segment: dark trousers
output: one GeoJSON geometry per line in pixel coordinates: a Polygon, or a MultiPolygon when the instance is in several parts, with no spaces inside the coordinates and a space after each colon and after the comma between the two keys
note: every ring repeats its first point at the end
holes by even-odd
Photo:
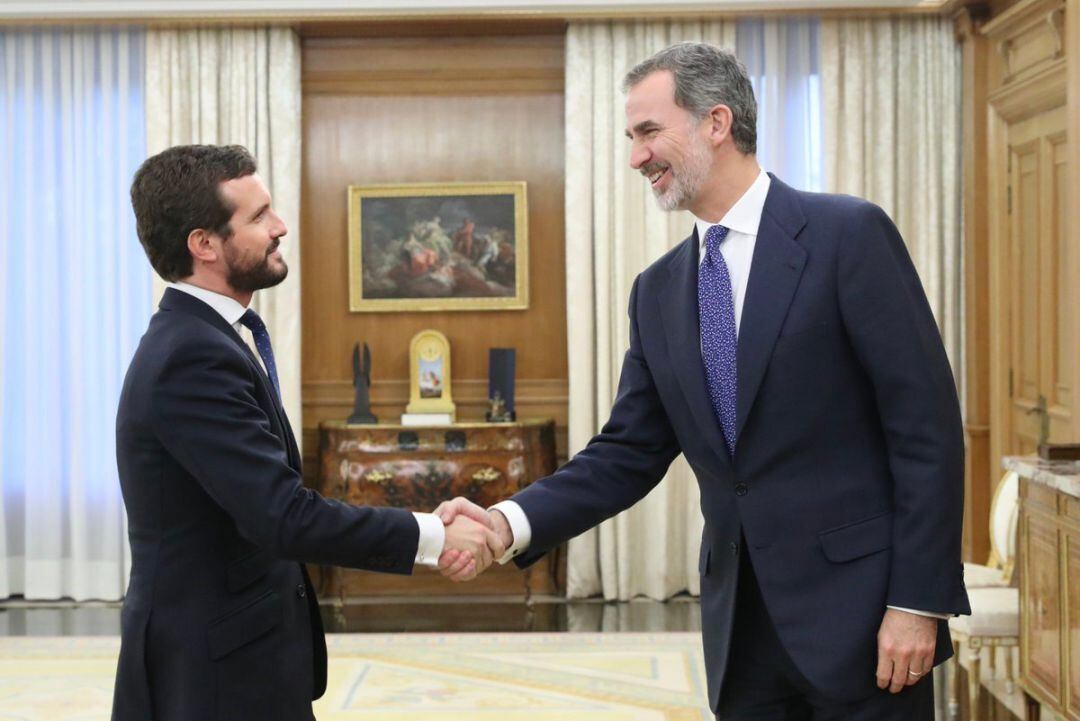
{"type": "MultiPolygon", "coordinates": [[[[727,670],[719,701],[717,721],[933,721],[933,682],[929,675],[916,684],[906,688],[898,694],[881,691],[866,699],[853,703],[838,703],[820,696],[798,670],[782,646],[765,607],[749,556],[742,550],[734,625],[727,670]]],[[[865,672],[872,675],[876,669],[868,668],[865,672]]]]}

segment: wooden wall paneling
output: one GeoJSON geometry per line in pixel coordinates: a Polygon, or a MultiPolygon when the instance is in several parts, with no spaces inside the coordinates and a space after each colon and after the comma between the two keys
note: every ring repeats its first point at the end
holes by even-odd
{"type": "MultiPolygon", "coordinates": [[[[321,94],[364,96],[390,95],[403,97],[432,96],[466,96],[476,94],[561,94],[563,87],[563,44],[560,36],[510,36],[506,37],[402,37],[351,39],[335,38],[304,41],[302,90],[306,96],[321,94]]],[[[514,133],[501,133],[493,140],[511,142],[515,138],[514,133]]],[[[562,119],[559,123],[550,129],[561,131],[562,119]]]]}
{"type": "MultiPolygon", "coordinates": [[[[997,470],[1003,455],[1034,452],[1039,433],[1039,419],[1030,413],[1040,395],[1050,398],[1048,366],[1059,356],[1060,323],[1054,321],[1056,299],[1045,294],[1048,259],[1054,255],[1054,183],[1064,173],[1055,144],[1060,144],[1065,126],[1066,62],[1060,32],[1060,15],[1065,0],[1022,0],[980,28],[994,50],[987,57],[988,82],[987,197],[985,214],[989,221],[990,373],[990,426],[991,468],[997,470]]],[[[1062,433],[1062,419],[1068,417],[1059,406],[1051,416],[1057,419],[1051,435],[1055,441],[1062,433]]]]}
{"type": "MultiPolygon", "coordinates": [[[[989,221],[987,232],[990,249],[988,261],[990,310],[989,315],[989,350],[990,446],[992,471],[999,471],[1009,435],[1007,408],[1010,401],[1009,377],[1011,364],[1010,354],[1008,304],[1002,299],[1008,291],[1005,245],[1009,237],[1007,230],[1009,220],[1008,207],[1009,180],[1008,176],[1007,123],[991,105],[987,106],[987,153],[986,202],[983,211],[989,221]]],[[[995,64],[992,54],[988,60],[991,69],[995,64]]]]}
{"type": "MultiPolygon", "coordinates": [[[[1068,273],[1066,284],[1071,297],[1065,321],[1070,331],[1065,352],[1061,356],[1072,372],[1071,386],[1073,403],[1080,392],[1080,313],[1076,310],[1080,302],[1080,199],[1080,51],[1080,0],[1066,0],[1065,25],[1065,48],[1072,48],[1072,52],[1066,52],[1066,83],[1067,105],[1066,135],[1074,140],[1068,144],[1067,156],[1068,160],[1066,193],[1065,242],[1068,249],[1067,258],[1064,264],[1068,273]]],[[[1073,407],[1071,437],[1060,440],[1080,442],[1080,413],[1073,407]]]]}
{"type": "Polygon", "coordinates": [[[1044,294],[1041,300],[1044,305],[1042,314],[1044,342],[1042,361],[1042,388],[1050,417],[1050,442],[1064,442],[1072,435],[1072,418],[1074,411],[1072,397],[1073,366],[1076,360],[1075,350],[1072,345],[1070,320],[1073,294],[1067,270],[1069,252],[1065,213],[1067,196],[1068,148],[1066,137],[1067,111],[1063,106],[1055,123],[1057,131],[1045,133],[1042,144],[1044,170],[1042,181],[1044,189],[1042,218],[1045,226],[1040,284],[1044,294]]]}
{"type": "Polygon", "coordinates": [[[351,404],[351,347],[362,340],[371,345],[374,413],[389,422],[404,409],[407,392],[409,339],[421,329],[434,328],[448,335],[453,351],[452,377],[461,421],[483,418],[489,347],[517,348],[518,417],[554,417],[565,454],[567,371],[564,226],[563,39],[560,35],[390,38],[307,38],[303,48],[303,177],[301,223],[302,244],[304,432],[307,441],[321,419],[344,419],[351,404]],[[346,187],[351,184],[523,180],[528,183],[530,306],[528,310],[415,313],[350,313],[348,309],[347,224],[346,187]]]}
{"type": "Polygon", "coordinates": [[[990,449],[989,236],[984,202],[987,195],[988,160],[985,151],[987,140],[988,41],[976,31],[983,14],[973,8],[963,8],[954,18],[957,39],[961,47],[963,68],[963,213],[964,217],[965,311],[965,512],[964,555],[967,560],[983,563],[989,555],[989,512],[993,489],[1000,470],[992,466],[990,449]]]}

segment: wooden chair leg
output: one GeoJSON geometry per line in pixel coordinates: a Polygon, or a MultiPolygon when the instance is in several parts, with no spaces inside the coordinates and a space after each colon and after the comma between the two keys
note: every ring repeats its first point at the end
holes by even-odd
{"type": "Polygon", "coordinates": [[[988,665],[990,684],[996,679],[997,673],[996,674],[998,648],[995,646],[990,646],[988,650],[989,652],[988,665]]]}
{"type": "Polygon", "coordinates": [[[969,664],[968,685],[969,712],[968,717],[969,721],[980,721],[980,713],[979,706],[981,683],[980,670],[980,661],[981,649],[972,649],[971,659],[969,664]]]}
{"type": "Polygon", "coordinates": [[[1011,696],[1015,691],[1015,684],[1014,665],[1017,655],[1017,647],[1007,647],[1005,656],[1006,660],[1005,674],[1006,692],[1011,696]]]}
{"type": "Polygon", "coordinates": [[[954,639],[953,644],[954,655],[951,660],[950,669],[951,674],[948,680],[949,684],[947,708],[947,712],[949,721],[959,721],[959,693],[961,666],[960,659],[961,646],[959,642],[954,639]]]}
{"type": "Polygon", "coordinates": [[[1031,696],[1025,692],[1024,694],[1025,702],[1025,721],[1039,721],[1041,708],[1039,702],[1031,696]]]}

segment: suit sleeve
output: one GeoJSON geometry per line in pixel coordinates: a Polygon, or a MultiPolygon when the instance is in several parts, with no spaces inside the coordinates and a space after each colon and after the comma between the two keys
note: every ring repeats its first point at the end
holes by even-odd
{"type": "Polygon", "coordinates": [[[936,322],[915,269],[897,229],[882,209],[867,203],[857,210],[857,226],[847,242],[841,243],[838,258],[839,305],[846,329],[857,355],[872,383],[884,434],[893,484],[893,542],[887,605],[943,613],[969,613],[963,583],[961,548],[963,505],[964,444],[962,424],[954,380],[936,322]]]}
{"type": "Polygon", "coordinates": [[[643,355],[637,319],[637,291],[640,280],[636,280],[630,295],[630,346],[624,358],[616,397],[608,420],[598,435],[591,439],[587,446],[554,474],[532,484],[512,498],[524,511],[532,530],[531,546],[514,561],[522,568],[533,563],[549,550],[633,505],[658,484],[680,449],[643,355]]]}
{"type": "Polygon", "coordinates": [[[196,347],[186,346],[172,353],[153,386],[155,433],[166,449],[232,519],[245,538],[281,558],[406,574],[411,573],[418,546],[419,531],[416,519],[407,510],[353,506],[328,499],[303,486],[301,476],[289,465],[282,442],[272,433],[269,419],[254,397],[254,380],[242,357],[210,346],[196,347]]]}

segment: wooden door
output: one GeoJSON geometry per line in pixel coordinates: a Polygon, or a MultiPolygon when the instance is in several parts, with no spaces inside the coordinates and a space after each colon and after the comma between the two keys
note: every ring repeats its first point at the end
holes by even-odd
{"type": "Polygon", "coordinates": [[[1044,422],[1048,422],[1049,440],[1061,442],[1070,439],[1073,408],[1070,356],[1072,350],[1068,253],[1066,227],[1067,152],[1064,105],[1007,124],[1008,228],[1002,263],[1002,278],[1006,291],[1008,382],[1007,408],[1003,412],[1003,455],[1034,454],[1044,422]]]}

